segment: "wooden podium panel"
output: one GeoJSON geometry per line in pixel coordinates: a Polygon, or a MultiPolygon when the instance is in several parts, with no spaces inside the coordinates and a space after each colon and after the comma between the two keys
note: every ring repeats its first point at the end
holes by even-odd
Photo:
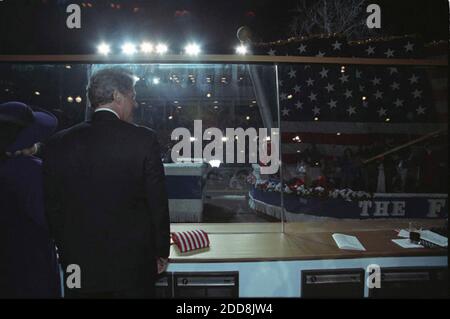
{"type": "Polygon", "coordinates": [[[190,252],[182,254],[172,244],[170,258],[170,263],[235,262],[262,261],[303,260],[337,259],[348,258],[383,257],[434,256],[444,256],[448,254],[448,250],[444,248],[427,248],[407,249],[401,248],[390,240],[398,238],[395,229],[408,227],[409,222],[418,223],[423,227],[434,227],[442,225],[442,221],[431,221],[426,223],[414,221],[372,221],[344,221],[332,223],[296,223],[295,227],[291,227],[291,233],[276,232],[279,224],[179,224],[170,226],[172,231],[180,231],[196,229],[201,229],[207,232],[210,238],[210,248],[190,252]],[[336,245],[332,237],[334,232],[339,232],[358,237],[358,238],[367,251],[356,251],[340,250],[336,245]],[[242,233],[245,228],[252,232],[242,233]],[[273,232],[264,232],[260,230],[270,230],[273,232]]]}

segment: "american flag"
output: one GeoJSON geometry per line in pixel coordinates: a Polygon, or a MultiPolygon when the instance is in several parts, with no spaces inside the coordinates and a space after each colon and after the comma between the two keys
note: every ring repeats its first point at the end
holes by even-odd
{"type": "MultiPolygon", "coordinates": [[[[337,65],[333,64],[279,64],[279,86],[280,108],[284,161],[295,161],[295,153],[314,143],[325,153],[340,155],[344,148],[369,145],[376,141],[381,142],[389,141],[389,145],[398,145],[437,130],[447,128],[447,83],[446,68],[405,66],[337,65]]],[[[383,41],[368,41],[357,43],[347,43],[344,38],[317,38],[295,43],[275,44],[256,47],[258,54],[302,56],[335,57],[394,58],[424,58],[424,44],[412,37],[404,37],[383,41]]]]}

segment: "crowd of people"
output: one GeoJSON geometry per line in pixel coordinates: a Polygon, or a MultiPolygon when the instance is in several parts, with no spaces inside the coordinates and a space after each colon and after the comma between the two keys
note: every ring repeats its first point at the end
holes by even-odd
{"type": "Polygon", "coordinates": [[[316,146],[312,145],[299,154],[297,161],[292,173],[286,178],[291,178],[296,175],[305,179],[305,184],[309,186],[319,185],[339,189],[347,188],[374,193],[447,193],[448,155],[446,144],[430,143],[412,146],[365,163],[365,161],[388,150],[386,146],[379,143],[373,143],[372,145],[360,147],[355,150],[347,147],[341,156],[327,155],[319,151],[316,146]]]}

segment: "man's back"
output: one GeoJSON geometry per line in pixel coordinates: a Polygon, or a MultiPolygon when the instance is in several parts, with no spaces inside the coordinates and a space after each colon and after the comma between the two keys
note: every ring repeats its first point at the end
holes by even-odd
{"type": "Polygon", "coordinates": [[[47,213],[51,229],[59,247],[63,265],[76,264],[81,268],[81,290],[89,292],[114,291],[131,288],[146,278],[151,282],[156,272],[155,256],[169,256],[169,225],[168,206],[164,180],[164,172],[155,135],[151,130],[121,121],[112,113],[105,111],[96,112],[92,121],[86,122],[59,133],[49,142],[44,159],[44,165],[47,213]]]}

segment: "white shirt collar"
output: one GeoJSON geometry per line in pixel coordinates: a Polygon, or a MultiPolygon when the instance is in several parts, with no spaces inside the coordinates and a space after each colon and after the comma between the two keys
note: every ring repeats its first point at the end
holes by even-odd
{"type": "Polygon", "coordinates": [[[95,112],[104,111],[108,111],[113,113],[114,114],[120,119],[120,116],[113,110],[109,108],[104,108],[105,107],[101,108],[97,108],[94,112],[95,114],[95,112]]]}

